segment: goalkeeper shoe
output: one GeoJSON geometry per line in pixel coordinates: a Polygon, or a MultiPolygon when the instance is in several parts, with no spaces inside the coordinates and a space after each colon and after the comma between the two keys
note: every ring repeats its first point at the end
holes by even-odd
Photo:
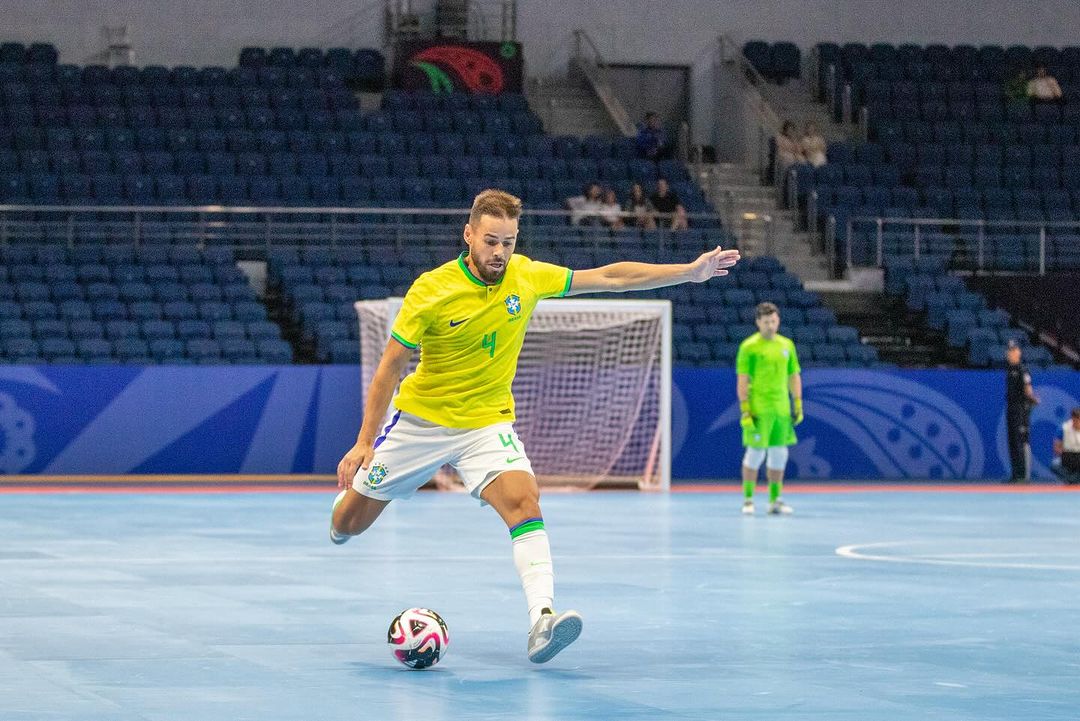
{"type": "Polygon", "coordinates": [[[333,503],[331,521],[329,532],[331,542],[337,545],[341,545],[347,542],[351,536],[339,533],[333,526],[333,513],[344,498],[348,489],[344,489],[338,494],[333,503]]]}
{"type": "Polygon", "coordinates": [[[530,631],[528,641],[528,659],[534,663],[544,663],[548,661],[577,639],[583,628],[582,617],[575,611],[570,610],[557,615],[550,609],[545,609],[530,631]]]}
{"type": "Polygon", "coordinates": [[[768,512],[773,515],[789,515],[793,513],[793,508],[785,503],[782,499],[778,499],[774,502],[770,503],[769,510],[768,512]]]}
{"type": "Polygon", "coordinates": [[[755,506],[753,500],[745,500],[742,506],[742,510],[741,511],[743,515],[754,515],[755,511],[755,506]]]}

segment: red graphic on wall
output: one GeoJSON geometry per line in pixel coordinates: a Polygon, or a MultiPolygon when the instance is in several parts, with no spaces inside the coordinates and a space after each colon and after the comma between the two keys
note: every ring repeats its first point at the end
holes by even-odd
{"type": "Polygon", "coordinates": [[[496,94],[504,92],[521,92],[522,62],[520,45],[516,43],[470,43],[439,41],[428,42],[406,44],[399,52],[395,66],[395,84],[401,88],[411,90],[427,90],[437,93],[463,92],[496,94]]]}

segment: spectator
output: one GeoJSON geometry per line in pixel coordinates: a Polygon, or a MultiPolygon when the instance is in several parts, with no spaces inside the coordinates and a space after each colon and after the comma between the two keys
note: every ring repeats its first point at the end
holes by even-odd
{"type": "Polygon", "coordinates": [[[624,215],[633,226],[641,229],[652,230],[656,228],[655,209],[640,184],[635,183],[631,189],[630,195],[623,208],[625,212],[624,215]]]}
{"type": "Polygon", "coordinates": [[[656,161],[668,159],[672,157],[672,146],[663,127],[659,115],[655,112],[651,111],[646,113],[643,123],[639,129],[636,141],[637,153],[640,158],[656,161]]]}
{"type": "Polygon", "coordinates": [[[599,225],[601,221],[600,213],[602,206],[602,188],[598,183],[592,182],[583,188],[583,194],[566,199],[566,204],[571,212],[570,217],[571,225],[599,225]]]}
{"type": "Polygon", "coordinates": [[[1056,79],[1050,75],[1045,66],[1036,66],[1035,75],[1027,84],[1027,96],[1033,103],[1060,102],[1063,96],[1061,88],[1056,79]]]}
{"type": "Polygon", "coordinates": [[[1057,475],[1067,484],[1071,485],[1080,483],[1080,407],[1072,409],[1070,418],[1064,422],[1053,445],[1054,460],[1052,464],[1052,470],[1057,475]]]}
{"type": "Polygon", "coordinates": [[[776,177],[781,180],[785,178],[790,167],[805,160],[799,139],[796,134],[796,125],[789,120],[783,123],[781,133],[775,137],[775,165],[776,177]]]}
{"type": "Polygon", "coordinates": [[[1023,100],[1027,98],[1027,88],[1028,78],[1026,72],[1018,72],[1004,82],[1004,94],[1007,100],[1023,100]]]}
{"type": "Polygon", "coordinates": [[[826,156],[827,145],[826,141],[813,123],[807,123],[805,127],[803,135],[800,141],[800,150],[803,158],[815,168],[821,167],[827,163],[827,154],[826,156]]]}
{"type": "Polygon", "coordinates": [[[614,229],[620,229],[624,226],[622,210],[618,202],[615,190],[608,189],[604,192],[599,213],[601,223],[607,227],[614,229]]]}
{"type": "Polygon", "coordinates": [[[673,191],[671,191],[667,179],[662,177],[657,180],[657,190],[649,197],[650,201],[657,212],[663,215],[665,221],[670,221],[669,229],[675,231],[688,229],[688,216],[679,196],[673,191]]]}

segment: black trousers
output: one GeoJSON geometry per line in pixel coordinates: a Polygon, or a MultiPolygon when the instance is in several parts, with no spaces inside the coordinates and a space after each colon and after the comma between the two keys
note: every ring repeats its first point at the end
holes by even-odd
{"type": "Polygon", "coordinates": [[[1006,419],[1009,451],[1011,466],[1011,480],[1025,480],[1029,477],[1028,460],[1029,428],[1029,413],[1018,414],[1008,413],[1006,419]]]}
{"type": "Polygon", "coordinates": [[[1080,483],[1080,452],[1063,452],[1061,458],[1061,466],[1051,468],[1057,476],[1062,479],[1065,483],[1072,484],[1080,483]]]}

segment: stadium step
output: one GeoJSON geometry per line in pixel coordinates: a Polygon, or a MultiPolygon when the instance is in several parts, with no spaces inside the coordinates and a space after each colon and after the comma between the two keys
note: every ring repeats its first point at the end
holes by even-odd
{"type": "Polygon", "coordinates": [[[740,249],[749,256],[760,255],[771,255],[776,257],[803,281],[819,281],[832,278],[827,259],[811,243],[811,235],[798,231],[796,212],[779,207],[776,188],[762,185],[756,171],[740,164],[696,164],[691,170],[706,197],[722,216],[725,225],[738,239],[740,249]]]}
{"type": "Polygon", "coordinates": [[[620,135],[618,129],[594,91],[578,79],[567,77],[531,79],[526,89],[526,97],[530,107],[543,122],[545,132],[551,135],[572,135],[580,137],[591,135],[620,135]]]}

